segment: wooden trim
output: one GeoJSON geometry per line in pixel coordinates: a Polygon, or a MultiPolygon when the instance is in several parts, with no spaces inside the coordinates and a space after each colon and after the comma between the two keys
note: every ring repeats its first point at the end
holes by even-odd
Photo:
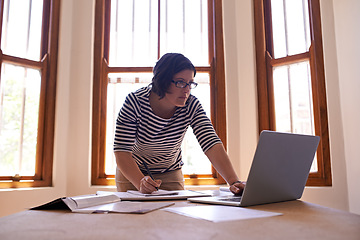
{"type": "MultiPolygon", "coordinates": [[[[274,59],[276,58],[271,58],[270,62],[270,66],[275,67],[297,63],[305,61],[308,61],[310,57],[310,53],[309,52],[306,52],[302,53],[285,57],[274,59]]],[[[271,56],[269,52],[268,54],[270,56],[271,56]]]]}
{"type": "MultiPolygon", "coordinates": [[[[46,108],[45,104],[46,98],[46,91],[47,85],[45,81],[42,81],[41,84],[40,99],[39,110],[38,125],[38,129],[37,142],[40,143],[44,142],[45,136],[44,131],[45,133],[45,128],[41,126],[45,126],[45,116],[46,108]]],[[[36,147],[37,147],[36,154],[36,159],[35,178],[40,180],[42,175],[44,147],[43,144],[37,144],[36,147]]],[[[42,79],[46,79],[48,74],[49,66],[49,62],[48,55],[45,55],[43,59],[42,60],[43,68],[41,73],[41,77],[42,79]]]]}
{"type": "Polygon", "coordinates": [[[153,68],[151,67],[109,67],[108,70],[109,73],[131,73],[135,72],[140,73],[152,73],[153,68]]]}
{"type": "Polygon", "coordinates": [[[271,64],[271,62],[273,59],[268,51],[266,51],[266,60],[265,58],[266,63],[267,81],[267,88],[268,104],[267,102],[269,114],[269,118],[268,120],[270,129],[274,130],[275,128],[276,130],[276,121],[275,102],[274,95],[273,76],[273,67],[271,64]]]}
{"type": "Polygon", "coordinates": [[[310,60],[313,80],[312,87],[314,92],[313,101],[318,102],[317,107],[318,122],[316,122],[318,131],[316,134],[321,137],[318,150],[318,159],[321,158],[321,161],[319,161],[318,168],[321,175],[319,178],[311,178],[311,174],[308,183],[316,186],[320,185],[331,186],[332,184],[329,137],[326,90],[323,53],[322,36],[321,22],[320,5],[319,0],[309,0],[309,15],[311,20],[310,23],[311,36],[312,42],[310,50],[311,57],[310,60]]]}
{"type": "MultiPolygon", "coordinates": [[[[108,65],[106,60],[104,57],[102,64],[100,82],[101,86],[99,90],[100,90],[101,97],[100,104],[100,118],[101,122],[106,122],[107,104],[107,92],[108,80],[107,82],[108,77],[108,73],[107,69],[108,65]]],[[[99,161],[98,168],[99,166],[99,172],[98,174],[99,178],[106,178],[105,170],[105,166],[106,144],[106,124],[100,124],[100,135],[99,142],[100,140],[99,157],[101,159],[103,159],[103,161],[99,161]]]]}
{"type": "Polygon", "coordinates": [[[256,69],[257,73],[258,107],[258,117],[259,133],[263,130],[269,130],[270,126],[269,119],[270,119],[269,112],[269,104],[268,100],[269,98],[267,89],[268,89],[267,82],[267,65],[265,60],[267,52],[266,50],[265,33],[264,9],[263,0],[253,0],[254,8],[254,19],[255,23],[254,25],[255,33],[255,37],[256,69]]]}
{"type": "Polygon", "coordinates": [[[37,69],[41,69],[43,67],[43,63],[38,61],[35,61],[18,57],[14,56],[10,56],[10,55],[3,54],[3,62],[4,62],[15,65],[23,67],[33,68],[37,69]]]}
{"type": "Polygon", "coordinates": [[[223,39],[222,18],[222,0],[214,0],[214,36],[214,44],[213,48],[214,56],[213,66],[214,74],[214,81],[211,82],[215,83],[210,87],[214,89],[213,108],[213,116],[215,129],[223,143],[226,149],[227,144],[226,121],[226,102],[225,75],[223,39]],[[218,101],[218,99],[222,99],[224,101],[218,101]]]}
{"type": "Polygon", "coordinates": [[[103,75],[104,53],[105,31],[105,13],[108,9],[105,8],[105,0],[97,0],[95,4],[95,22],[94,29],[95,33],[94,50],[94,69],[93,92],[93,100],[92,133],[92,149],[91,147],[92,155],[91,180],[91,185],[96,185],[101,184],[102,178],[100,177],[101,173],[100,171],[101,153],[103,151],[100,149],[105,147],[105,139],[101,139],[101,125],[105,125],[105,122],[102,122],[101,106],[102,96],[101,97],[103,83],[102,79],[103,75]]]}
{"type": "Polygon", "coordinates": [[[192,185],[217,185],[226,184],[226,181],[219,175],[220,176],[219,178],[215,178],[213,175],[209,175],[209,177],[205,178],[199,178],[201,177],[195,178],[186,178],[188,177],[184,176],[185,183],[185,186],[192,185]]]}
{"type": "MultiPolygon", "coordinates": [[[[211,47],[209,52],[211,73],[210,71],[210,80],[211,108],[211,119],[215,129],[219,137],[222,141],[225,149],[227,149],[227,139],[226,116],[226,97],[225,74],[224,53],[222,11],[222,0],[211,0],[209,4],[209,15],[208,13],[209,26],[213,25],[209,31],[209,48],[211,47]]],[[[212,165],[212,175],[214,184],[222,184],[226,182],[212,165]]],[[[197,182],[193,179],[184,182],[194,185],[199,184],[208,184],[204,179],[198,178],[197,182]]]]}
{"type": "MultiPolygon", "coordinates": [[[[153,67],[108,67],[108,73],[132,73],[136,72],[139,73],[152,73],[153,69],[153,67]]],[[[211,71],[211,67],[205,66],[197,66],[199,67],[195,67],[197,72],[209,72],[211,71]]]]}

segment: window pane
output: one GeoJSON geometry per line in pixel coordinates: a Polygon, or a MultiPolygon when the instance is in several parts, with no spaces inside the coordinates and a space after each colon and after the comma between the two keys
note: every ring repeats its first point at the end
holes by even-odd
{"type": "Polygon", "coordinates": [[[310,42],[309,17],[307,0],[271,0],[272,14],[272,19],[274,51],[274,57],[278,58],[305,52],[309,50],[310,42]]]}
{"type": "MultiPolygon", "coordinates": [[[[276,131],[315,135],[314,124],[312,94],[310,74],[309,66],[309,62],[303,62],[301,63],[294,64],[273,68],[273,77],[274,95],[275,109],[276,131]]],[[[316,162],[315,160],[311,171],[316,171],[316,162]]]]}
{"type": "Polygon", "coordinates": [[[312,95],[309,71],[309,62],[302,62],[304,63],[293,64],[281,67],[274,68],[274,94],[275,100],[276,122],[276,129],[280,131],[308,134],[314,134],[313,113],[312,95]]]}
{"type": "Polygon", "coordinates": [[[110,44],[109,63],[110,66],[126,67],[129,66],[153,66],[157,59],[157,53],[158,17],[158,0],[112,0],[111,3],[110,44]]]}
{"type": "Polygon", "coordinates": [[[124,102],[127,95],[131,92],[135,91],[140,88],[148,85],[151,81],[153,74],[151,73],[110,73],[109,76],[109,80],[107,96],[107,122],[106,145],[105,174],[109,175],[115,174],[116,167],[116,163],[115,158],[113,151],[113,146],[116,121],[119,112],[124,102]]]}
{"type": "Polygon", "coordinates": [[[271,0],[272,20],[273,39],[274,49],[274,57],[276,58],[285,57],[287,54],[286,34],[285,27],[284,9],[283,0],[271,0]]]}
{"type": "Polygon", "coordinates": [[[0,171],[0,175],[5,176],[11,176],[18,174],[21,176],[32,176],[35,172],[36,150],[39,106],[40,86],[41,80],[39,71],[27,68],[19,67],[8,64],[2,64],[1,85],[0,91],[1,95],[0,104],[0,163],[1,167],[0,171]]]}
{"type": "Polygon", "coordinates": [[[160,55],[170,52],[179,52],[191,59],[194,65],[205,66],[209,66],[208,53],[208,33],[207,0],[164,0],[160,1],[160,39],[158,39],[158,0],[111,0],[110,44],[109,65],[121,67],[132,66],[153,66],[158,58],[158,44],[160,44],[160,55]]]}
{"type": "Polygon", "coordinates": [[[4,0],[4,12],[2,33],[1,48],[4,54],[25,58],[37,61],[40,61],[40,54],[41,34],[42,20],[43,0],[22,0],[21,3],[14,1],[4,0]]]}
{"type": "Polygon", "coordinates": [[[207,4],[207,0],[172,0],[170,1],[161,1],[161,25],[160,29],[161,35],[160,43],[161,43],[160,49],[161,55],[162,55],[168,52],[179,52],[190,58],[194,65],[203,66],[209,66],[208,53],[208,25],[207,4]]]}
{"type": "MultiPolygon", "coordinates": [[[[115,74],[109,74],[109,78],[107,102],[107,126],[106,149],[105,172],[108,175],[115,174],[116,164],[113,152],[113,144],[116,120],[120,109],[125,101],[125,97],[131,92],[135,91],[141,87],[147,86],[151,81],[153,74],[151,73],[117,73],[115,74]]],[[[194,173],[201,174],[211,174],[211,165],[202,151],[193,133],[191,128],[187,131],[182,147],[183,153],[183,160],[184,164],[183,171],[184,174],[190,174],[194,173]]],[[[209,75],[204,73],[198,73],[195,78],[195,81],[200,84],[196,88],[191,90],[193,95],[195,95],[201,102],[205,111],[210,118],[210,94],[209,75]]]]}
{"type": "MultiPolygon", "coordinates": [[[[184,140],[182,146],[184,167],[182,168],[183,174],[211,174],[211,164],[202,150],[196,139],[190,126],[187,132],[184,140]]],[[[191,93],[199,99],[208,117],[210,118],[210,84],[209,75],[206,73],[197,73],[195,79],[198,84],[196,88],[191,90],[191,93]]]]}
{"type": "Polygon", "coordinates": [[[273,69],[273,78],[274,94],[275,110],[276,130],[283,132],[292,132],[291,119],[290,96],[289,87],[288,70],[288,66],[284,67],[277,67],[273,69]]]}

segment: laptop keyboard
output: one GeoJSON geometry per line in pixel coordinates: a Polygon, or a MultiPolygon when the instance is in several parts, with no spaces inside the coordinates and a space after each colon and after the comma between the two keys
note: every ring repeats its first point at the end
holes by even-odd
{"type": "Polygon", "coordinates": [[[221,198],[220,200],[224,201],[235,202],[240,202],[241,201],[241,197],[230,197],[226,198],[221,198]]]}

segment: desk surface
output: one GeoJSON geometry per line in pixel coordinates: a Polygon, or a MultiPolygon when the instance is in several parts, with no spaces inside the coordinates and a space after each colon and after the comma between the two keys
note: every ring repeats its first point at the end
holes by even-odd
{"type": "MultiPolygon", "coordinates": [[[[300,201],[285,202],[255,206],[248,208],[283,213],[283,215],[274,217],[215,223],[209,221],[188,217],[165,211],[159,210],[142,215],[132,214],[79,214],[61,210],[53,211],[43,211],[29,210],[0,218],[0,239],[62,239],[157,239],[207,239],[241,239],[262,239],[360,239],[360,216],[346,212],[320,206],[300,201]]],[[[185,201],[176,201],[175,206],[195,205],[185,201]]]]}

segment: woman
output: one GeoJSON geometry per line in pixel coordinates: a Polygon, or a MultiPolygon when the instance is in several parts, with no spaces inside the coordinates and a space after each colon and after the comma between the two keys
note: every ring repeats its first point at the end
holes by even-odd
{"type": "Polygon", "coordinates": [[[189,92],[198,85],[194,81],[196,70],[191,61],[181,54],[175,53],[167,53],[156,64],[153,70],[154,76],[150,85],[128,95],[117,119],[114,146],[114,150],[117,164],[116,177],[117,191],[138,190],[143,193],[151,193],[159,188],[167,190],[179,190],[184,189],[184,181],[181,169],[182,165],[181,144],[187,129],[190,125],[203,151],[216,169],[230,185],[230,190],[235,194],[240,194],[245,186],[239,181],[221,141],[215,132],[198,99],[189,92]],[[148,176],[148,170],[153,177],[148,176]]]}

